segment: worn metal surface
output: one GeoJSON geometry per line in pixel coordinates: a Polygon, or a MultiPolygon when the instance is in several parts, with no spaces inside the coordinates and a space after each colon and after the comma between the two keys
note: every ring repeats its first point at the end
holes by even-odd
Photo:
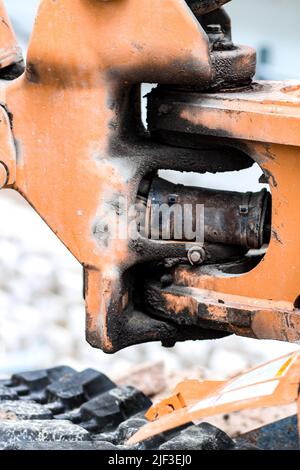
{"type": "MultiPolygon", "coordinates": [[[[300,102],[300,81],[288,80],[275,82],[269,81],[254,82],[249,87],[215,93],[201,93],[170,87],[159,87],[151,92],[148,107],[148,116],[149,128],[153,134],[165,136],[166,143],[170,133],[188,135],[191,140],[196,135],[218,138],[225,138],[225,144],[229,145],[233,143],[230,139],[245,141],[249,143],[280,144],[286,146],[299,146],[300,140],[299,130],[300,102]]],[[[262,166],[272,157],[271,148],[268,156],[268,145],[262,147],[263,155],[259,156],[259,149],[253,145],[253,150],[248,146],[248,154],[262,166]]]]}
{"type": "Polygon", "coordinates": [[[204,15],[218,9],[231,0],[186,0],[187,3],[191,8],[194,13],[198,15],[204,15]]]}
{"type": "Polygon", "coordinates": [[[166,232],[170,240],[195,241],[196,233],[201,221],[197,221],[197,214],[199,207],[203,206],[204,242],[215,243],[230,245],[238,245],[250,249],[257,249],[268,243],[270,239],[270,223],[271,201],[270,194],[265,189],[257,193],[243,193],[228,191],[223,191],[197,187],[190,187],[173,184],[162,178],[154,178],[148,193],[147,208],[145,215],[146,220],[145,225],[152,228],[151,237],[158,239],[168,239],[162,235],[166,232]],[[159,218],[163,204],[175,212],[170,224],[167,224],[163,217],[159,218]],[[189,225],[190,230],[183,230],[189,225]],[[180,217],[176,217],[176,211],[179,213],[180,217]]]}
{"type": "MultiPolygon", "coordinates": [[[[145,305],[150,313],[182,326],[186,325],[217,330],[258,339],[270,339],[283,341],[296,342],[300,341],[300,319],[298,309],[294,309],[292,305],[287,302],[267,300],[259,298],[228,294],[212,290],[177,286],[162,287],[161,284],[151,282],[145,286],[145,305]]],[[[204,267],[202,275],[201,268],[194,267],[193,270],[197,269],[199,278],[207,276],[204,267]]],[[[216,273],[212,272],[209,277],[213,279],[216,273]]]]}

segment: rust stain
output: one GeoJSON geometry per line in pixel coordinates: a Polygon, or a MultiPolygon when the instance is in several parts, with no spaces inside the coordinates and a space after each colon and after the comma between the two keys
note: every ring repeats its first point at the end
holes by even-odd
{"type": "Polygon", "coordinates": [[[163,297],[165,298],[168,309],[178,315],[179,315],[187,311],[189,315],[194,316],[198,314],[198,308],[197,301],[191,297],[177,296],[167,293],[163,293],[163,297]]]}

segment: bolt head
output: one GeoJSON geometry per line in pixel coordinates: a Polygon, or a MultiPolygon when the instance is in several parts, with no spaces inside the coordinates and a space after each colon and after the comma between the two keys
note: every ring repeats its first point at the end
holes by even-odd
{"type": "Polygon", "coordinates": [[[209,33],[217,34],[222,33],[222,28],[220,24],[211,24],[206,26],[206,32],[209,33]]]}
{"type": "Polygon", "coordinates": [[[201,264],[205,261],[206,253],[205,255],[205,250],[201,247],[194,247],[189,249],[187,256],[189,261],[192,265],[197,265],[201,264]]]}
{"type": "Polygon", "coordinates": [[[193,262],[194,263],[198,263],[201,259],[201,255],[198,251],[194,251],[190,256],[190,257],[193,262]]]}
{"type": "Polygon", "coordinates": [[[169,205],[173,205],[177,203],[178,201],[178,195],[176,194],[170,194],[168,197],[168,201],[169,205]]]}

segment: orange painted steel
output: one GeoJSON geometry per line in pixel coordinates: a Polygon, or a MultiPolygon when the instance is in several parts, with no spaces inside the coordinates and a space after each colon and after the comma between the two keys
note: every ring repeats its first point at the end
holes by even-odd
{"type": "Polygon", "coordinates": [[[7,67],[16,63],[22,60],[22,54],[21,50],[17,44],[17,40],[10,22],[8,17],[2,0],[0,2],[0,69],[7,67]]]}
{"type": "Polygon", "coordinates": [[[206,381],[202,382],[192,381],[185,381],[177,386],[172,396],[153,405],[146,415],[151,422],[143,427],[127,441],[130,446],[159,434],[190,422],[198,423],[208,417],[230,413],[240,410],[284,405],[299,401],[300,367],[300,352],[296,351],[286,356],[269,362],[227,381],[213,382],[206,381]],[[171,411],[165,409],[169,404],[171,408],[175,398],[183,404],[171,411]]]}
{"type": "Polygon", "coordinates": [[[186,380],[186,381],[179,383],[176,387],[172,395],[164,399],[153,405],[147,412],[145,416],[149,421],[155,421],[166,415],[182,409],[204,398],[209,394],[219,389],[221,385],[225,385],[223,381],[205,381],[201,382],[196,380],[186,380]]]}

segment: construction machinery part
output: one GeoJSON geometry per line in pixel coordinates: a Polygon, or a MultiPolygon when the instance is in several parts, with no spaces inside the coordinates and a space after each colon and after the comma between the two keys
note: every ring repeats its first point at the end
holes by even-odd
{"type": "Polygon", "coordinates": [[[259,164],[271,189],[272,205],[271,240],[262,262],[257,264],[254,269],[247,271],[248,261],[245,260],[245,269],[241,271],[241,263],[197,268],[178,266],[173,274],[174,285],[168,287],[169,292],[162,292],[163,303],[173,319],[179,320],[177,313],[183,312],[190,318],[196,315],[198,321],[214,321],[233,332],[253,337],[294,341],[299,341],[298,280],[295,276],[297,255],[298,237],[296,212],[300,210],[297,204],[299,200],[297,174],[299,151],[299,96],[300,85],[295,82],[256,82],[247,90],[208,94],[189,93],[165,88],[154,90],[149,101],[149,127],[155,139],[173,145],[173,137],[177,142],[182,138],[182,146],[187,138],[191,139],[203,137],[205,141],[210,138],[242,149],[259,164]],[[161,109],[168,110],[162,114],[161,109]]]}
{"type": "Polygon", "coordinates": [[[237,245],[250,249],[259,249],[270,241],[271,229],[271,198],[266,189],[256,193],[243,193],[217,190],[173,184],[161,178],[154,178],[146,195],[144,228],[147,227],[148,237],[159,240],[178,240],[192,242],[196,241],[197,232],[203,235],[203,242],[231,245],[237,245]],[[203,207],[203,219],[197,216],[203,207]],[[173,217],[169,217],[171,210],[173,217]],[[162,213],[164,208],[166,213],[162,213]]]}
{"type": "MultiPolygon", "coordinates": [[[[300,424],[300,403],[299,394],[300,372],[300,350],[278,358],[254,368],[226,381],[184,381],[177,386],[171,396],[159,401],[148,410],[146,417],[151,421],[129,439],[128,444],[134,444],[152,438],[156,435],[174,429],[191,422],[198,423],[211,416],[227,414],[246,409],[264,408],[294,403],[298,403],[298,420],[300,424]]],[[[297,441],[299,446],[300,427],[297,441]]]]}
{"type": "MultiPolygon", "coordinates": [[[[232,40],[230,19],[223,9],[224,1],[140,0],[112,1],[86,0],[43,0],[40,5],[28,51],[25,73],[17,80],[2,82],[0,95],[1,127],[0,183],[2,187],[17,190],[38,213],[84,268],[84,288],[87,338],[91,345],[111,353],[130,345],[150,341],[161,341],[166,347],[183,340],[217,338],[231,333],[292,341],[299,341],[299,268],[297,222],[299,207],[299,83],[252,83],[255,70],[255,50],[237,45],[232,40]],[[137,201],[148,202],[147,183],[151,192],[159,181],[155,179],[160,170],[193,171],[197,173],[240,170],[251,166],[254,160],[259,164],[269,182],[271,193],[235,194],[188,188],[171,188],[189,202],[192,196],[208,205],[222,200],[222,207],[207,210],[207,226],[204,240],[157,240],[132,230],[137,201]],[[148,98],[148,130],[141,124],[141,83],[157,83],[158,87],[148,98]]],[[[18,51],[11,25],[7,23],[7,33],[0,37],[0,48],[18,51]]],[[[3,65],[3,70],[20,61],[18,53],[3,65]]],[[[3,3],[0,1],[2,16],[6,22],[3,3]]],[[[193,224],[193,213],[184,221],[193,224]]],[[[156,191],[154,197],[164,201],[156,191]]]]}

